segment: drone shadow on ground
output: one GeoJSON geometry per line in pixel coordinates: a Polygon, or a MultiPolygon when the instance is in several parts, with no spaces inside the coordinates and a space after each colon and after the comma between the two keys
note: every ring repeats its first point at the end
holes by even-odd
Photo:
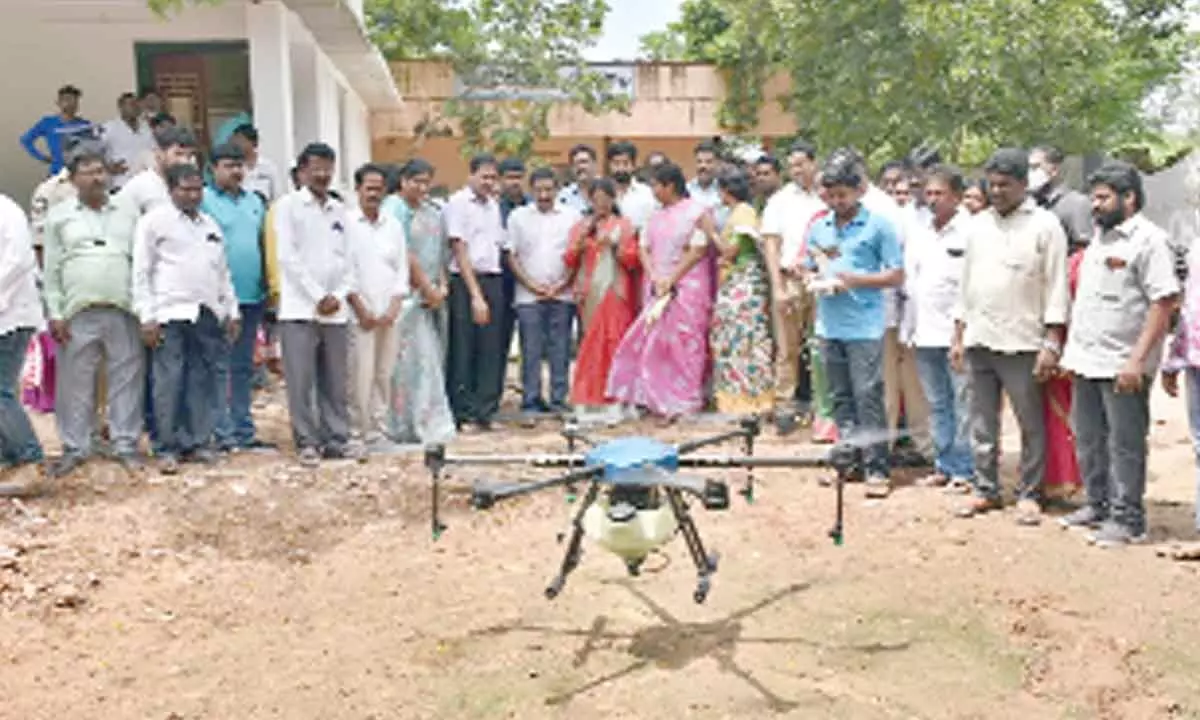
{"type": "MultiPolygon", "coordinates": [[[[737,676],[763,697],[772,712],[781,713],[798,708],[802,704],[781,697],[738,664],[735,657],[738,646],[744,644],[777,645],[802,645],[820,649],[830,649],[824,644],[804,637],[744,636],[743,620],[809,588],[811,583],[792,584],[721,619],[699,623],[682,622],[628,581],[618,581],[658,619],[659,623],[631,632],[617,632],[609,629],[609,617],[598,615],[587,630],[515,623],[496,626],[471,633],[476,636],[493,636],[521,632],[583,639],[583,644],[575,651],[572,667],[582,668],[594,652],[602,650],[623,651],[634,659],[621,669],[593,679],[569,691],[552,695],[545,699],[546,705],[561,706],[586,693],[652,666],[677,671],[705,658],[714,660],[721,671],[737,676]]],[[[911,639],[895,643],[872,643],[844,646],[837,649],[871,655],[905,651],[912,645],[911,639]]]]}

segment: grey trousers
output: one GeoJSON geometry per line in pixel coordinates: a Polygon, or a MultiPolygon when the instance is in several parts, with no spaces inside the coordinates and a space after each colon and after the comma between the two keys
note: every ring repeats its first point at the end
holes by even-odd
{"type": "Polygon", "coordinates": [[[347,444],[349,433],[349,398],[348,394],[349,358],[349,327],[345,324],[326,324],[313,321],[283,321],[278,324],[289,412],[294,442],[297,452],[306,449],[341,448],[347,444]]]}
{"type": "Polygon", "coordinates": [[[970,417],[975,465],[975,490],[979,496],[998,499],[1002,493],[998,470],[1001,402],[1003,395],[1007,395],[1017,418],[1021,437],[1020,476],[1016,498],[1036,500],[1045,470],[1046,445],[1042,387],[1033,374],[1036,352],[1002,353],[979,347],[967,349],[971,392],[970,417]]]}
{"type": "Polygon", "coordinates": [[[79,312],[69,320],[70,340],[58,348],[56,372],[56,401],[55,414],[64,455],[88,456],[94,449],[93,438],[98,437],[100,428],[96,427],[97,380],[102,370],[106,378],[107,417],[114,451],[118,454],[134,454],[143,426],[145,356],[137,321],[132,314],[116,308],[91,308],[79,312]]]}
{"type": "Polygon", "coordinates": [[[195,322],[173,321],[162,325],[162,341],[153,351],[153,401],[158,423],[158,446],[155,453],[176,456],[207,447],[212,443],[216,420],[211,399],[215,394],[217,365],[229,351],[224,328],[212,311],[204,306],[195,322]]]}
{"type": "Polygon", "coordinates": [[[1089,505],[1103,517],[1112,519],[1137,536],[1145,531],[1145,513],[1143,501],[1146,483],[1149,421],[1149,389],[1145,386],[1137,393],[1117,393],[1112,379],[1087,379],[1078,377],[1073,381],[1072,420],[1076,437],[1076,451],[1089,505]]]}

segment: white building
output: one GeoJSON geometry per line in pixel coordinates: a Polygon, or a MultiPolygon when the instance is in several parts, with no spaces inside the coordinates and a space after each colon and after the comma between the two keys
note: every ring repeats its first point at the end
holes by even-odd
{"type": "Polygon", "coordinates": [[[164,95],[168,111],[206,142],[227,120],[248,112],[260,131],[260,151],[285,173],[304,144],[319,139],[339,151],[338,185],[349,186],[353,169],[371,158],[369,112],[375,109],[393,109],[401,100],[387,63],[368,39],[363,20],[362,0],[230,0],[188,8],[164,20],[148,10],[146,0],[0,0],[0,64],[7,69],[4,108],[0,115],[0,191],[24,205],[47,170],[20,147],[17,139],[42,116],[54,112],[57,88],[70,84],[82,89],[81,116],[97,123],[116,117],[117,96],[155,86],[164,95]]]}

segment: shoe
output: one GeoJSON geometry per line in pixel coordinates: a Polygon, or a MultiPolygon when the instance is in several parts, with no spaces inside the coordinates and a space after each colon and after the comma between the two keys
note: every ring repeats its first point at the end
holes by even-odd
{"type": "Polygon", "coordinates": [[[1058,524],[1065,529],[1071,529],[1098,528],[1105,519],[1105,515],[1090,505],[1085,505],[1071,513],[1058,518],[1058,524]]]}
{"type": "Polygon", "coordinates": [[[164,454],[159,457],[158,466],[159,474],[168,475],[174,475],[178,473],[179,469],[179,459],[173,454],[164,454]]]}
{"type": "Polygon", "coordinates": [[[30,462],[15,467],[3,476],[3,480],[0,483],[0,498],[30,498],[39,496],[47,490],[46,483],[48,472],[41,462],[30,462]]]}
{"type": "Polygon", "coordinates": [[[184,462],[199,464],[210,465],[215,464],[218,460],[217,454],[207,448],[198,448],[184,454],[183,458],[184,462]]]}
{"type": "Polygon", "coordinates": [[[829,444],[836,443],[838,439],[838,431],[835,423],[828,419],[818,417],[813,420],[812,427],[812,435],[811,442],[818,444],[829,444]]]}
{"type": "Polygon", "coordinates": [[[970,479],[965,477],[950,477],[948,482],[943,489],[943,492],[947,494],[964,495],[971,493],[973,489],[970,479]]]}
{"type": "Polygon", "coordinates": [[[1042,509],[1038,502],[1034,500],[1026,498],[1018,501],[1016,505],[1016,524],[1030,527],[1040,525],[1042,520],[1042,509]]]}
{"type": "Polygon", "coordinates": [[[786,436],[796,431],[799,426],[796,414],[789,411],[781,411],[776,414],[775,422],[777,433],[781,436],[786,436]]]}
{"type": "Polygon", "coordinates": [[[86,463],[86,458],[82,455],[75,453],[70,453],[62,456],[49,467],[48,473],[50,477],[57,479],[66,477],[81,467],[86,463]]]}
{"type": "Polygon", "coordinates": [[[320,464],[321,456],[315,448],[302,448],[298,454],[298,461],[301,466],[307,468],[317,468],[320,464]]]}
{"type": "Polygon", "coordinates": [[[325,460],[338,460],[347,459],[349,456],[346,446],[338,445],[328,445],[321,450],[321,458],[325,460]]]}
{"type": "Polygon", "coordinates": [[[891,491],[891,485],[890,480],[887,476],[879,475],[872,475],[867,478],[865,486],[866,497],[873,499],[882,499],[888,497],[891,491]]]}
{"type": "Polygon", "coordinates": [[[127,472],[133,474],[140,472],[144,467],[140,457],[135,453],[119,453],[115,455],[115,459],[122,468],[127,472]]]}
{"type": "Polygon", "coordinates": [[[476,429],[481,432],[490,432],[495,428],[491,420],[476,420],[475,425],[476,429]]]}
{"type": "Polygon", "coordinates": [[[1112,521],[1105,521],[1099,528],[1088,536],[1088,542],[1099,548],[1114,548],[1127,546],[1133,544],[1140,544],[1146,540],[1145,532],[1135,533],[1122,524],[1112,521]]]}
{"type": "Polygon", "coordinates": [[[277,450],[279,446],[256,438],[251,439],[239,442],[237,447],[244,451],[256,451],[277,450]]]}
{"type": "Polygon", "coordinates": [[[955,511],[956,516],[962,518],[972,518],[1002,508],[1002,501],[998,498],[976,496],[971,498],[966,502],[959,506],[955,511]]]}

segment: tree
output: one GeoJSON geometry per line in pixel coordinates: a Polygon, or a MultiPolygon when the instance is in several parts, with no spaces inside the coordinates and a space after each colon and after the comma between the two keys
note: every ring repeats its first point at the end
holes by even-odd
{"type": "Polygon", "coordinates": [[[920,142],[935,142],[949,158],[973,163],[997,145],[1054,142],[1069,152],[1086,152],[1151,136],[1156,128],[1142,110],[1146,96],[1173,78],[1194,54],[1195,42],[1183,23],[1193,0],[860,0],[840,4],[836,12],[818,0],[763,0],[757,4],[725,0],[685,0],[683,12],[723,18],[724,23],[683,23],[671,29],[684,37],[673,50],[683,49],[682,59],[714,61],[742,86],[750,78],[781,70],[793,79],[787,97],[746,100],[744,87],[730,86],[733,109],[721,118],[734,126],[752,126],[763,101],[778,100],[795,115],[802,132],[826,147],[851,144],[879,158],[901,155],[920,142]],[[746,53],[730,55],[710,49],[745,48],[746,53]]]}
{"type": "Polygon", "coordinates": [[[564,103],[576,103],[591,113],[627,110],[627,98],[613,91],[610,78],[587,64],[583,53],[598,41],[610,6],[603,0],[367,0],[367,21],[375,42],[390,60],[433,58],[450,62],[458,80],[459,92],[433,116],[425,118],[416,130],[419,138],[448,134],[456,123],[463,138],[464,155],[483,149],[528,159],[536,141],[549,135],[549,114],[553,108],[564,103]]]}
{"type": "MultiPolygon", "coordinates": [[[[575,102],[591,113],[627,110],[627,98],[613,91],[611,79],[587,64],[583,53],[598,41],[610,6],[603,0],[366,0],[363,11],[371,38],[388,60],[439,59],[451,63],[462,91],[413,129],[420,139],[453,133],[456,124],[464,140],[462,149],[465,155],[482,149],[527,158],[531,155],[535,141],[549,135],[549,115],[554,106],[575,102]]],[[[164,17],[190,5],[217,4],[225,0],[147,0],[148,7],[164,17]]]]}

